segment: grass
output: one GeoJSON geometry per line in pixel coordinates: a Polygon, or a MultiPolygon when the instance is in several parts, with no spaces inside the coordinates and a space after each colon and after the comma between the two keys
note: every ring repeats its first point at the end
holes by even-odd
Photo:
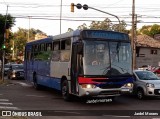
{"type": "Polygon", "coordinates": [[[10,81],[8,80],[2,80],[0,77],[0,85],[5,85],[10,83],[10,81]]]}

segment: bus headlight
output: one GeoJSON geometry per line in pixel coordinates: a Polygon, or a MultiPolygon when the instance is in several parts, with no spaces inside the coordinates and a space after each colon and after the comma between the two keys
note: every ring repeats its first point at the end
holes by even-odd
{"type": "Polygon", "coordinates": [[[96,86],[92,84],[82,84],[81,87],[84,88],[90,89],[91,88],[96,88],[96,86]]]}

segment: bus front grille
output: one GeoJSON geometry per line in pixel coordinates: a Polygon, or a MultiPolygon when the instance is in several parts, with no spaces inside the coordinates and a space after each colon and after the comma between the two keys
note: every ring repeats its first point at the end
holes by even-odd
{"type": "Polygon", "coordinates": [[[106,84],[104,85],[100,85],[99,88],[106,89],[117,88],[121,88],[121,85],[115,84],[106,84]]]}
{"type": "Polygon", "coordinates": [[[120,91],[101,91],[99,95],[119,95],[120,93],[120,91]]]}

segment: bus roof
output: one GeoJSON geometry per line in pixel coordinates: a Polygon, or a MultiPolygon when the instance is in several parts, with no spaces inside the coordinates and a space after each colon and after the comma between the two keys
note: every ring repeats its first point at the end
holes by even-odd
{"type": "Polygon", "coordinates": [[[54,36],[50,36],[46,38],[41,39],[28,42],[27,45],[31,45],[39,43],[45,43],[50,42],[54,40],[61,39],[69,37],[73,36],[71,37],[78,36],[79,36],[81,31],[82,30],[77,30],[75,31],[69,32],[61,34],[54,36]]]}
{"type": "MultiPolygon", "coordinates": [[[[46,38],[38,40],[35,40],[27,43],[27,45],[31,45],[39,43],[45,43],[53,41],[53,40],[62,39],[69,37],[74,37],[82,35],[84,37],[86,37],[86,33],[92,32],[97,33],[95,32],[99,32],[100,34],[96,36],[99,37],[103,38],[108,37],[115,39],[114,38],[114,37],[117,38],[125,40],[128,40],[129,39],[127,34],[119,32],[112,31],[100,30],[91,30],[87,29],[89,30],[77,30],[70,32],[68,32],[54,36],[50,36],[46,38]],[[100,32],[106,33],[107,31],[107,34],[110,34],[108,35],[105,35],[100,32]],[[83,31],[83,34],[81,34],[81,31],[83,31]]],[[[95,33],[94,35],[95,38],[95,33]]],[[[93,37],[93,36],[89,36],[92,37],[93,37]]]]}

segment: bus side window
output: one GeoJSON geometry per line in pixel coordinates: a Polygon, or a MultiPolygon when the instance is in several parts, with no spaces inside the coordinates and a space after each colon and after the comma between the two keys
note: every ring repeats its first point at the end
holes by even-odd
{"type": "Polygon", "coordinates": [[[50,43],[52,44],[51,47],[52,52],[54,49],[54,42],[50,43]]]}
{"type": "Polygon", "coordinates": [[[46,44],[47,50],[47,51],[51,51],[52,47],[52,43],[48,43],[46,44]]]}
{"type": "Polygon", "coordinates": [[[71,41],[68,37],[68,39],[62,40],[61,43],[61,51],[60,60],[63,62],[68,62],[70,59],[70,49],[71,45],[71,41]]]}
{"type": "Polygon", "coordinates": [[[45,47],[45,45],[43,44],[41,44],[41,51],[44,51],[45,47]]]}
{"type": "Polygon", "coordinates": [[[27,60],[30,61],[31,59],[31,52],[29,51],[27,51],[27,60]]]}
{"type": "Polygon", "coordinates": [[[61,42],[57,41],[52,44],[54,44],[53,49],[54,50],[52,56],[52,61],[59,61],[60,59],[60,49],[59,51],[60,47],[59,49],[60,43],[61,42]]]}

